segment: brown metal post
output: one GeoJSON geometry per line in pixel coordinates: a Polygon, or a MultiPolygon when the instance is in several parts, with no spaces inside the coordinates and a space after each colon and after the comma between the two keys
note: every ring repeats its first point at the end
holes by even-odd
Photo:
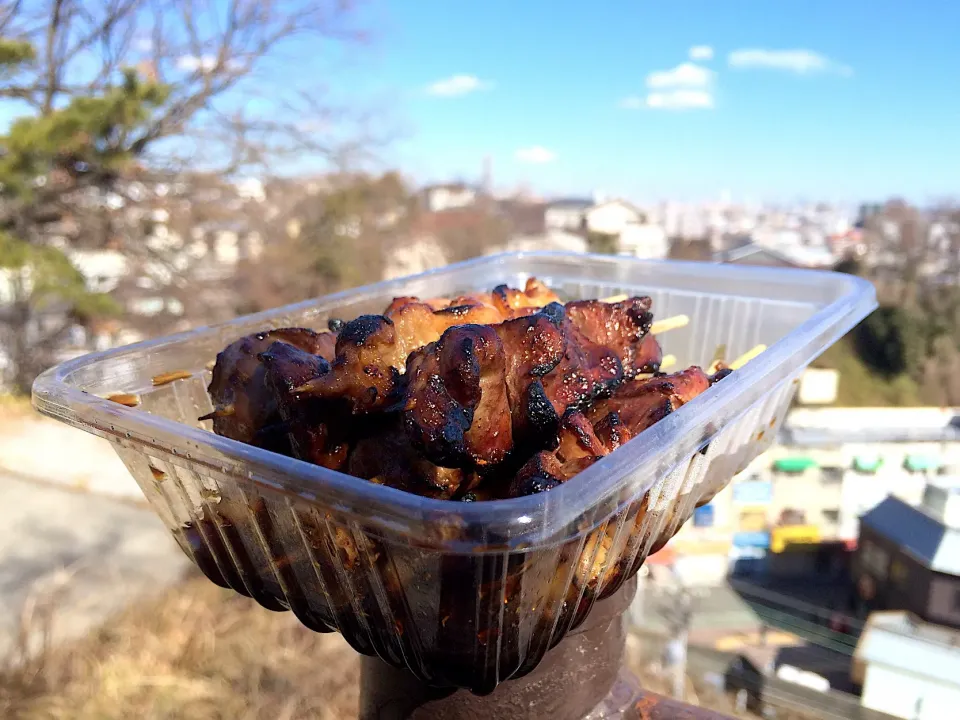
{"type": "Polygon", "coordinates": [[[363,657],[361,668],[361,697],[360,718],[364,720],[523,720],[542,717],[551,720],[580,720],[601,702],[615,684],[621,668],[626,637],[623,614],[634,596],[637,584],[633,581],[627,583],[614,595],[597,603],[583,624],[547,653],[538,667],[523,677],[502,683],[491,695],[477,696],[466,690],[432,688],[420,682],[411,674],[388,665],[377,658],[363,657]]]}

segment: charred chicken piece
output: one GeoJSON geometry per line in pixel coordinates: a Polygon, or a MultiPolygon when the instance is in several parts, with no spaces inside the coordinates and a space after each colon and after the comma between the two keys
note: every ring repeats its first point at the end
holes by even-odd
{"type": "Polygon", "coordinates": [[[407,305],[416,304],[424,304],[430,307],[434,311],[440,310],[451,306],[451,301],[446,298],[439,298],[421,299],[415,296],[403,296],[394,298],[384,311],[385,316],[390,317],[401,309],[407,305]]]}
{"type": "Polygon", "coordinates": [[[414,352],[408,360],[404,423],[415,446],[434,462],[452,467],[498,464],[515,448],[539,450],[555,444],[561,418],[570,409],[583,409],[598,398],[610,395],[624,379],[621,360],[615,351],[594,339],[614,334],[631,364],[641,355],[644,327],[649,328],[649,312],[636,309],[648,306],[648,301],[637,299],[595,310],[590,303],[577,303],[571,316],[561,304],[553,303],[532,314],[510,320],[492,327],[463,326],[446,331],[439,341],[414,352]]]}
{"type": "Polygon", "coordinates": [[[609,398],[596,403],[585,415],[578,412],[568,412],[561,423],[557,449],[550,452],[542,451],[534,455],[519,471],[508,489],[508,496],[513,497],[548,490],[561,484],[704,391],[711,385],[711,379],[698,367],[692,367],[679,373],[625,383],[609,398]]]}
{"type": "Polygon", "coordinates": [[[541,451],[533,456],[519,471],[508,488],[507,497],[519,497],[536,494],[550,490],[578,474],[594,463],[599,458],[591,457],[584,457],[564,463],[553,453],[541,451]]]}
{"type": "Polygon", "coordinates": [[[623,380],[624,375],[621,361],[614,350],[594,342],[582,333],[567,314],[563,322],[564,342],[564,357],[555,369],[542,379],[544,394],[549,400],[554,412],[552,423],[554,429],[558,426],[560,418],[567,410],[584,408],[596,399],[610,394],[623,380]]]}
{"type": "Polygon", "coordinates": [[[293,457],[335,470],[342,469],[346,462],[349,448],[349,424],[339,418],[345,414],[339,402],[326,401],[297,393],[296,389],[305,383],[329,372],[330,364],[322,358],[283,342],[275,342],[259,356],[265,368],[265,384],[272,392],[278,411],[288,432],[293,457]]]}
{"type": "Polygon", "coordinates": [[[556,450],[536,452],[521,468],[507,488],[507,497],[516,497],[534,494],[551,489],[571,478],[611,451],[596,434],[593,427],[584,414],[578,411],[569,411],[563,417],[560,424],[558,444],[556,450]]]}
{"type": "Polygon", "coordinates": [[[437,341],[411,354],[407,363],[407,399],[403,411],[404,423],[411,441],[435,462],[455,467],[470,464],[482,465],[501,462],[513,446],[512,423],[505,376],[507,359],[502,344],[494,326],[464,325],[450,328],[437,341]]]}
{"type": "Polygon", "coordinates": [[[609,454],[612,450],[596,433],[593,426],[585,415],[578,411],[567,411],[561,423],[558,444],[555,453],[564,463],[588,457],[595,458],[609,454]]]}
{"type": "Polygon", "coordinates": [[[617,413],[619,426],[624,428],[633,436],[655,423],[704,391],[710,386],[710,379],[702,369],[695,366],[678,373],[651,378],[635,380],[622,384],[611,397],[600,401],[590,408],[588,416],[594,423],[601,422],[609,413],[617,413]]]}
{"type": "Polygon", "coordinates": [[[544,284],[535,278],[529,278],[526,283],[523,291],[503,285],[496,286],[492,292],[458,297],[451,300],[451,305],[472,305],[479,304],[491,307],[501,314],[501,321],[534,313],[541,308],[556,302],[560,302],[560,298],[544,284]]]}
{"type": "Polygon", "coordinates": [[[407,366],[407,385],[404,420],[410,439],[428,458],[439,464],[457,467],[500,463],[517,442],[525,442],[553,421],[553,410],[541,380],[563,360],[565,344],[562,328],[562,305],[552,304],[536,313],[492,326],[465,325],[448,329],[439,340],[411,354],[407,366]]]}
{"type": "Polygon", "coordinates": [[[398,401],[401,388],[401,373],[411,352],[438,339],[446,328],[467,323],[487,324],[498,321],[497,311],[485,306],[453,306],[437,310],[423,302],[409,302],[392,306],[388,315],[364,315],[344,324],[337,337],[335,358],[330,372],[305,384],[299,391],[326,399],[341,398],[347,401],[353,413],[360,414],[383,409],[398,401]]]}
{"type": "Polygon", "coordinates": [[[328,351],[333,337],[332,333],[319,333],[303,328],[283,328],[258,333],[241,338],[228,346],[218,354],[208,390],[215,407],[214,411],[201,419],[212,419],[214,432],[222,436],[274,451],[288,453],[289,445],[286,432],[279,414],[273,393],[265,384],[264,367],[259,355],[276,342],[284,343],[305,352],[318,355],[328,351]]]}
{"type": "Polygon", "coordinates": [[[660,358],[654,358],[654,341],[644,344],[654,318],[650,310],[652,300],[648,297],[635,297],[616,303],[606,303],[594,300],[570,302],[565,307],[571,322],[585,338],[595,345],[611,349],[620,359],[625,377],[632,377],[646,368],[655,359],[658,367],[660,358]]]}
{"type": "Polygon", "coordinates": [[[427,497],[442,499],[452,499],[469,491],[478,479],[477,475],[460,469],[441,467],[432,463],[417,452],[404,432],[398,418],[384,428],[383,432],[359,440],[350,455],[346,469],[347,473],[373,482],[427,497]]]}
{"type": "Polygon", "coordinates": [[[488,325],[521,315],[527,315],[556,298],[555,294],[537,280],[529,279],[523,292],[501,284],[489,295],[465,296],[452,299],[431,299],[423,301],[415,297],[396,297],[382,315],[364,315],[342,325],[336,341],[332,372],[303,386],[304,392],[327,398],[339,397],[347,399],[353,413],[367,413],[386,408],[399,401],[402,389],[401,374],[411,353],[419,348],[438,340],[444,331],[455,326],[469,324],[488,325]]]}
{"type": "Polygon", "coordinates": [[[494,289],[494,295],[500,297],[502,302],[512,310],[517,310],[525,308],[539,308],[560,301],[559,296],[543,283],[535,278],[528,278],[523,292],[501,285],[494,289]]]}
{"type": "Polygon", "coordinates": [[[633,363],[636,374],[645,373],[656,373],[660,371],[660,366],[663,359],[663,354],[659,342],[653,334],[647,333],[641,342],[633,363]]]}

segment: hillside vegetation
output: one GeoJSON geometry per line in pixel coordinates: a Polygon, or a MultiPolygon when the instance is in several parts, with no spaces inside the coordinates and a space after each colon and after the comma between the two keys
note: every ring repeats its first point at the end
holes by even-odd
{"type": "Polygon", "coordinates": [[[815,367],[837,369],[840,373],[838,404],[857,406],[960,406],[960,287],[954,282],[943,282],[956,274],[941,275],[937,281],[920,279],[907,268],[885,277],[849,261],[841,264],[839,270],[858,274],[875,282],[880,307],[814,363],[815,367]]]}

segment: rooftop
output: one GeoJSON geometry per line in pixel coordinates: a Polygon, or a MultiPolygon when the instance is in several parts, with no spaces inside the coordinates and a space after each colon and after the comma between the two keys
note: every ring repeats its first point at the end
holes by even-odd
{"type": "Polygon", "coordinates": [[[921,509],[913,507],[894,496],[889,496],[861,517],[860,523],[896,544],[922,564],[933,571],[960,576],[960,529],[950,527],[921,509]]]}
{"type": "Polygon", "coordinates": [[[934,678],[944,683],[960,686],[960,632],[918,620],[906,611],[872,613],[866,624],[854,655],[855,662],[877,663],[911,674],[934,678]]]}
{"type": "Polygon", "coordinates": [[[960,441],[960,409],[954,408],[924,407],[917,408],[806,408],[793,410],[786,419],[781,431],[781,439],[785,444],[813,446],[863,442],[933,442],[960,441]]]}
{"type": "Polygon", "coordinates": [[[786,255],[772,248],[764,247],[752,242],[725,250],[722,250],[714,254],[713,258],[715,262],[771,266],[798,267],[798,263],[786,255]]]}
{"type": "Polygon", "coordinates": [[[590,208],[595,204],[593,200],[588,198],[564,198],[551,201],[549,204],[549,208],[577,210],[584,210],[590,208]]]}

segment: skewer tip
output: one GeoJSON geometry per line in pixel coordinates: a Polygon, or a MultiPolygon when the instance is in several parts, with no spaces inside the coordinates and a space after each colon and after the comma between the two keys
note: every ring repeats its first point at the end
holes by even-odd
{"type": "Polygon", "coordinates": [[[600,302],[611,304],[621,302],[626,300],[630,297],[626,293],[622,293],[606,297],[601,299],[600,302]]]}
{"type": "Polygon", "coordinates": [[[730,369],[735,370],[742,368],[746,364],[755,358],[768,348],[765,344],[758,344],[737,358],[729,364],[730,369]]]}
{"type": "Polygon", "coordinates": [[[651,325],[650,333],[656,335],[670,330],[677,329],[687,326],[690,320],[688,316],[684,314],[680,314],[656,321],[651,325]]]}

